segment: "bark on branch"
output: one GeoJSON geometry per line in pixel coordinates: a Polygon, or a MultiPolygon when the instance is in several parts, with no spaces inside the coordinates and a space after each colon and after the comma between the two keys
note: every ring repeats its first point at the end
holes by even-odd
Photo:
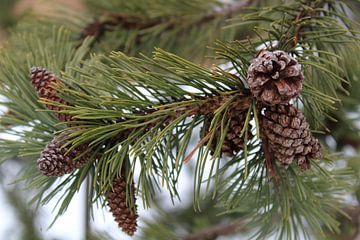
{"type": "Polygon", "coordinates": [[[247,231],[246,230],[246,226],[245,228],[241,222],[234,223],[233,221],[233,223],[225,224],[221,224],[209,227],[204,229],[200,231],[189,235],[182,238],[182,240],[211,240],[216,238],[220,236],[225,236],[233,234],[237,232],[247,231]]]}
{"type": "MultiPolygon", "coordinates": [[[[150,28],[156,26],[160,24],[168,24],[164,31],[170,30],[174,28],[181,23],[187,20],[188,16],[175,17],[173,16],[167,16],[154,18],[150,18],[141,16],[131,15],[124,13],[105,13],[104,15],[106,20],[100,21],[96,20],[85,27],[81,33],[81,37],[84,38],[88,36],[94,36],[97,40],[101,38],[106,31],[112,31],[116,26],[120,26],[125,29],[134,29],[141,30],[150,28]]],[[[246,0],[234,4],[230,4],[219,10],[215,10],[199,18],[190,24],[193,25],[201,25],[212,21],[216,19],[221,18],[227,19],[230,18],[237,13],[252,4],[254,0],[246,0]]]]}

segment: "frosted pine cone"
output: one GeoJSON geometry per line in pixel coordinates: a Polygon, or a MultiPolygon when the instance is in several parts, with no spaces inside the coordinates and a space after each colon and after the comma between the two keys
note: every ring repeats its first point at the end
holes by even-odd
{"type": "Polygon", "coordinates": [[[65,147],[61,147],[65,144],[66,139],[68,139],[68,135],[73,131],[65,131],[58,136],[53,139],[45,148],[42,152],[39,159],[37,161],[38,167],[42,174],[48,176],[62,176],[70,173],[77,169],[82,167],[87,163],[88,157],[86,154],[80,158],[75,159],[86,150],[85,146],[76,148],[68,153],[69,148],[65,147]]]}
{"type": "Polygon", "coordinates": [[[118,225],[124,232],[130,236],[133,236],[137,229],[137,220],[138,216],[136,212],[136,207],[135,200],[136,202],[134,183],[132,185],[132,200],[135,205],[135,209],[131,209],[127,206],[126,195],[126,182],[124,177],[120,176],[113,181],[112,189],[106,194],[108,205],[118,225]]]}
{"type": "Polygon", "coordinates": [[[253,60],[248,70],[247,81],[251,92],[258,100],[268,105],[285,104],[294,97],[298,96],[302,88],[304,77],[301,66],[295,59],[283,51],[276,51],[272,52],[266,51],[262,51],[258,57],[253,60]]]}
{"type": "MultiPolygon", "coordinates": [[[[54,86],[58,85],[60,82],[53,73],[50,72],[43,68],[38,67],[34,67],[31,69],[31,73],[30,75],[32,84],[38,93],[38,96],[54,102],[57,102],[63,105],[68,105],[65,100],[57,96],[57,94],[56,90],[54,86]]],[[[61,108],[61,107],[50,105],[46,105],[48,109],[49,109],[58,113],[56,113],[56,115],[60,121],[64,122],[71,121],[71,117],[68,115],[57,112],[63,110],[61,108]]]]}
{"type": "Polygon", "coordinates": [[[294,162],[298,164],[302,168],[307,170],[310,166],[310,159],[322,159],[322,155],[321,146],[318,140],[312,136],[309,126],[302,112],[293,106],[291,105],[278,105],[276,106],[268,107],[261,119],[262,134],[269,142],[269,148],[273,156],[284,165],[288,165],[294,162]]]}

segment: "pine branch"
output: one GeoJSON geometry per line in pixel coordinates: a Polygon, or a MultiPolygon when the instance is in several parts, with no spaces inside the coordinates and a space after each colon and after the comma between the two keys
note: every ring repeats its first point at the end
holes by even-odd
{"type": "Polygon", "coordinates": [[[158,25],[164,24],[167,26],[161,30],[166,31],[176,28],[181,22],[182,24],[185,22],[190,21],[192,25],[200,26],[216,19],[228,19],[235,15],[244,9],[252,4],[255,0],[244,0],[228,6],[223,7],[222,10],[214,10],[207,14],[198,18],[198,19],[193,20],[187,16],[177,17],[169,16],[165,16],[153,18],[149,18],[141,16],[131,15],[124,13],[105,13],[103,17],[106,20],[96,20],[85,27],[81,33],[81,37],[84,38],[88,36],[94,36],[98,40],[103,36],[106,31],[111,31],[116,26],[120,26],[124,29],[134,29],[139,30],[150,29],[158,25]]]}
{"type": "Polygon", "coordinates": [[[244,225],[243,223],[230,223],[226,224],[221,224],[209,227],[202,230],[198,232],[196,232],[182,238],[182,240],[210,240],[217,239],[217,237],[230,235],[234,234],[238,232],[246,231],[247,229],[244,225]]]}
{"type": "Polygon", "coordinates": [[[360,229],[360,219],[359,221],[360,215],[360,206],[355,206],[357,207],[345,209],[346,214],[350,216],[351,220],[351,223],[355,226],[355,230],[356,230],[350,238],[349,236],[349,240],[355,240],[359,237],[360,229]]]}

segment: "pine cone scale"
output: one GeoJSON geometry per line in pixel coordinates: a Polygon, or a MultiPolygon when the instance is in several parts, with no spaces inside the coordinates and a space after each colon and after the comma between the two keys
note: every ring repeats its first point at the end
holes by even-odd
{"type": "MultiPolygon", "coordinates": [[[[35,88],[37,92],[39,97],[44,98],[50,101],[56,102],[64,105],[68,105],[68,103],[59,97],[57,96],[57,92],[54,86],[58,85],[60,82],[53,73],[50,72],[43,68],[37,67],[33,67],[31,70],[30,76],[33,87],[35,88]]],[[[70,115],[59,113],[62,109],[61,107],[50,105],[46,105],[47,108],[51,110],[56,112],[56,115],[59,120],[63,122],[68,122],[72,120],[70,115]]]]}
{"type": "Polygon", "coordinates": [[[284,165],[288,165],[295,161],[299,166],[305,169],[310,168],[310,159],[317,159],[322,158],[321,147],[317,139],[312,136],[307,122],[301,111],[290,105],[278,105],[266,108],[264,113],[261,117],[262,133],[262,137],[268,139],[269,143],[269,147],[275,158],[284,165]]]}
{"type": "Polygon", "coordinates": [[[302,83],[304,79],[304,76],[302,72],[301,65],[293,58],[284,51],[276,51],[272,52],[264,51],[259,54],[259,56],[253,60],[248,70],[247,81],[251,92],[258,100],[268,105],[285,104],[289,102],[289,100],[299,95],[302,88],[302,83]]]}
{"type": "Polygon", "coordinates": [[[76,169],[83,167],[86,163],[88,159],[88,155],[83,156],[80,158],[75,160],[75,159],[79,152],[85,152],[85,146],[81,146],[75,149],[68,153],[68,148],[62,146],[69,135],[72,131],[66,131],[55,137],[45,148],[40,155],[39,159],[37,161],[38,167],[40,171],[43,175],[50,176],[55,176],[59,177],[72,172],[76,169]]]}

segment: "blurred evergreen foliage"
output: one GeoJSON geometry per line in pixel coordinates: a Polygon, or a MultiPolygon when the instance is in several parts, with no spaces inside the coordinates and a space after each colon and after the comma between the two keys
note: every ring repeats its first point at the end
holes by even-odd
{"type": "Polygon", "coordinates": [[[18,1],[19,0],[0,0],[0,27],[3,28],[7,28],[13,26],[16,22],[16,18],[13,11],[14,7],[18,1]]]}

